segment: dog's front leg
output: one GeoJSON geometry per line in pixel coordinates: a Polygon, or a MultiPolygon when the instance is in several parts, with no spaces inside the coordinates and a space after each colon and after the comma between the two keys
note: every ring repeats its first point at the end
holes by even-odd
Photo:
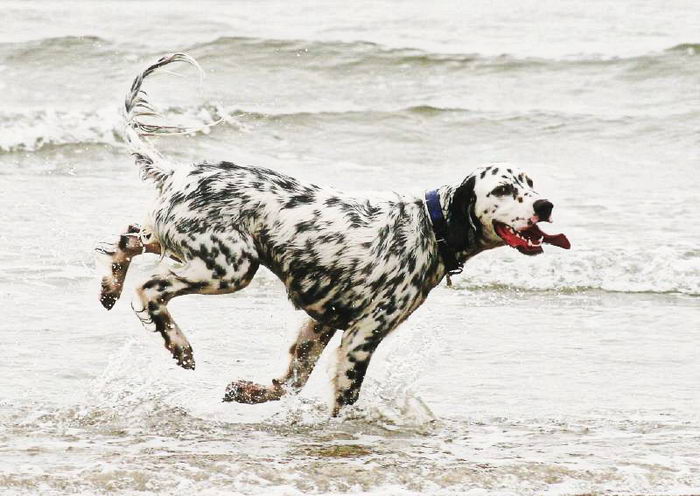
{"type": "Polygon", "coordinates": [[[342,407],[353,404],[357,401],[362,384],[372,355],[381,341],[389,333],[378,327],[374,321],[370,322],[360,322],[349,328],[344,332],[341,345],[338,349],[338,362],[334,381],[335,395],[332,415],[337,416],[342,407]]]}
{"type": "Polygon", "coordinates": [[[290,362],[286,373],[278,379],[273,379],[271,387],[242,380],[232,382],[226,389],[223,401],[233,401],[241,403],[260,403],[279,399],[288,392],[297,392],[303,388],[323,351],[335,332],[334,328],[323,325],[312,319],[308,319],[302,326],[294,344],[290,347],[290,362]]]}
{"type": "Polygon", "coordinates": [[[107,310],[111,309],[119,298],[121,294],[128,269],[133,257],[146,253],[161,253],[161,246],[152,236],[144,233],[139,225],[131,224],[119,237],[116,243],[104,242],[98,244],[95,250],[104,266],[106,273],[101,280],[100,302],[107,310]]]}

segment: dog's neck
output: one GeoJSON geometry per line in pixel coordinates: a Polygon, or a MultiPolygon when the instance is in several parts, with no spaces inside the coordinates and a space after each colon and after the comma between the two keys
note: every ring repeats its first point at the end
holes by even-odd
{"type": "MultiPolygon", "coordinates": [[[[486,243],[481,235],[481,225],[479,220],[470,207],[467,213],[468,217],[466,221],[470,224],[468,229],[474,228],[476,232],[474,237],[470,242],[466,240],[461,246],[454,243],[450,243],[451,247],[454,252],[457,262],[463,264],[469,259],[481,252],[494,247],[486,243]]],[[[454,219],[454,211],[455,207],[454,202],[456,190],[463,184],[455,185],[446,185],[437,189],[443,215],[448,224],[448,230],[454,219]]]]}

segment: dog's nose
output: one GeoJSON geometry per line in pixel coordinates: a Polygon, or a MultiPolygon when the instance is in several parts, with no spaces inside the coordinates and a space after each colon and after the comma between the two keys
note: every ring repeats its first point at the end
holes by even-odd
{"type": "Polygon", "coordinates": [[[542,221],[549,221],[553,207],[553,204],[549,200],[543,199],[535,201],[533,205],[534,211],[538,218],[542,221]]]}

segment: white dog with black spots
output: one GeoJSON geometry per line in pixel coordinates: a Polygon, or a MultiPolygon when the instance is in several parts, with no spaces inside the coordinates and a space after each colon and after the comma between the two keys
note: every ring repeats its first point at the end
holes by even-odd
{"type": "Polygon", "coordinates": [[[425,198],[395,194],[383,199],[358,199],[261,167],[243,166],[228,162],[175,165],[163,158],[143,137],[184,131],[179,128],[143,123],[143,117],[155,114],[141,89],[144,79],[158,68],[174,62],[198,63],[184,53],[165,56],[136,77],[125,103],[128,140],[144,178],[154,182],[158,199],[142,225],[130,225],[115,243],[102,243],[97,250],[107,261],[108,270],[102,280],[101,303],[109,310],[119,298],[131,259],[145,252],[163,255],[157,271],[137,286],[133,308],[147,328],[160,333],[177,363],[188,370],[195,367],[192,348],[166,307],[172,298],[187,294],[224,294],[241,290],[251,282],[260,264],[270,269],[284,284],[291,302],[309,315],[290,351],[291,358],[285,373],[267,386],[237,380],[228,386],[223,400],[252,403],[274,400],[303,388],[321,353],[337,330],[343,331],[335,376],[333,416],[345,405],[355,404],[373,352],[384,338],[413,313],[447,274],[458,272],[465,261],[483,251],[509,245],[528,255],[541,253],[543,242],[569,248],[565,235],[546,235],[536,223],[550,220],[552,204],[533,189],[533,182],[523,171],[503,165],[478,168],[458,184],[440,187],[425,198]]]}

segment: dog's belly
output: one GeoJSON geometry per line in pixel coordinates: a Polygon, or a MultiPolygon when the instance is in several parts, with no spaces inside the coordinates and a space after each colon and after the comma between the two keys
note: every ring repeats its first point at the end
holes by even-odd
{"type": "Polygon", "coordinates": [[[421,278],[397,266],[392,270],[382,273],[380,277],[371,277],[366,274],[351,272],[339,272],[323,267],[293,267],[290,271],[282,272],[277,264],[264,264],[284,282],[290,300],[294,305],[322,324],[338,329],[344,329],[364,321],[382,328],[393,328],[406,318],[424,301],[434,284],[428,284],[421,278]]]}
{"type": "Polygon", "coordinates": [[[326,289],[322,287],[321,291],[326,294],[319,295],[319,288],[313,288],[309,290],[290,289],[287,285],[287,291],[290,301],[298,308],[303,310],[310,316],[319,322],[337,329],[345,329],[362,318],[367,311],[369,299],[355,291],[348,291],[338,287],[334,287],[326,289]]]}

